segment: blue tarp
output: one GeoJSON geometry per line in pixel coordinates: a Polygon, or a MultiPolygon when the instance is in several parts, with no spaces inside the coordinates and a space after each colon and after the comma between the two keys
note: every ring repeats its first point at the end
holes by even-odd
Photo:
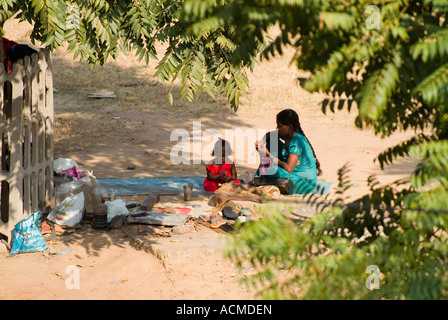
{"type": "Polygon", "coordinates": [[[30,216],[25,219],[23,219],[15,225],[14,232],[14,238],[11,250],[10,255],[14,255],[19,253],[23,253],[43,251],[47,249],[47,244],[46,246],[45,240],[38,226],[38,222],[41,216],[41,211],[35,211],[30,216]]]}
{"type": "Polygon", "coordinates": [[[325,182],[317,181],[317,185],[316,188],[315,193],[322,195],[324,195],[328,193],[331,187],[332,183],[333,182],[325,182]]]}
{"type": "MultiPolygon", "coordinates": [[[[143,194],[148,194],[153,192],[157,192],[161,194],[183,194],[183,185],[193,185],[193,195],[209,195],[210,193],[204,190],[203,185],[205,177],[171,177],[149,178],[139,177],[141,178],[108,178],[98,179],[98,182],[103,185],[109,193],[113,188],[118,194],[124,195],[143,194]]],[[[322,182],[318,181],[318,189],[323,191],[319,194],[325,194],[329,192],[332,182],[322,182]]]]}
{"type": "Polygon", "coordinates": [[[153,192],[157,192],[161,194],[183,194],[183,185],[193,185],[193,195],[209,195],[209,192],[205,191],[203,187],[204,177],[174,177],[146,178],[142,177],[140,178],[108,178],[98,179],[98,181],[109,193],[112,188],[119,194],[123,195],[142,194],[148,194],[153,192]]]}

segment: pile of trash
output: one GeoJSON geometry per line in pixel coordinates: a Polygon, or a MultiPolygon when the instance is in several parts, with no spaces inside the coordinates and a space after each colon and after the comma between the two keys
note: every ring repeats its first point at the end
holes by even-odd
{"type": "Polygon", "coordinates": [[[82,170],[74,160],[65,158],[60,158],[54,161],[55,183],[55,192],[53,210],[48,214],[47,219],[61,226],[74,227],[83,220],[84,212],[87,218],[95,218],[96,215],[101,215],[102,221],[97,223],[96,219],[94,219],[94,225],[101,229],[105,223],[110,223],[115,216],[128,215],[129,211],[124,200],[116,198],[112,189],[110,195],[105,188],[99,183],[93,173],[87,170],[82,170]]]}
{"type": "MultiPolygon", "coordinates": [[[[153,225],[155,229],[167,227],[172,227],[173,233],[191,232],[192,228],[187,222],[191,222],[195,225],[204,225],[216,229],[224,226],[224,222],[231,227],[237,220],[243,222],[250,220],[257,220],[253,207],[248,208],[253,213],[247,212],[248,204],[241,205],[235,200],[248,201],[255,204],[262,202],[259,194],[252,194],[250,189],[237,192],[237,197],[231,192],[235,191],[222,188],[210,200],[214,199],[215,203],[192,204],[181,206],[160,203],[160,193],[152,192],[140,203],[128,203],[115,193],[113,189],[107,191],[106,186],[99,182],[91,171],[81,169],[74,160],[66,158],[60,158],[54,161],[54,181],[55,185],[53,202],[51,206],[51,210],[46,217],[42,217],[40,211],[35,212],[27,218],[22,220],[15,226],[13,242],[10,253],[11,255],[23,252],[31,252],[44,251],[48,249],[45,240],[53,240],[56,236],[56,230],[60,229],[84,227],[89,224],[95,229],[118,229],[125,225],[125,229],[133,225],[153,225]],[[42,222],[42,226],[39,228],[38,222],[42,222]],[[232,207],[233,203],[238,207],[232,207]]],[[[63,231],[63,235],[69,231],[63,231]]]]}
{"type": "Polygon", "coordinates": [[[151,193],[142,203],[128,203],[117,195],[113,189],[108,190],[96,178],[91,171],[81,169],[74,160],[66,158],[60,158],[54,161],[54,181],[55,185],[53,202],[51,206],[52,210],[43,218],[40,211],[33,212],[29,217],[20,221],[15,227],[12,245],[5,244],[11,255],[28,252],[49,251],[45,240],[51,240],[56,237],[56,230],[61,230],[82,227],[85,221],[96,229],[119,229],[125,224],[139,224],[154,225],[162,227],[182,227],[190,218],[193,207],[189,206],[180,208],[166,207],[153,208],[160,200],[159,193],[151,193]]]}

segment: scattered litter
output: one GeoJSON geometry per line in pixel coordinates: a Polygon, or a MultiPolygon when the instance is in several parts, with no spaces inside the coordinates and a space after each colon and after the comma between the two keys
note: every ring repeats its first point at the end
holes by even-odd
{"type": "Polygon", "coordinates": [[[142,84],[136,83],[126,83],[124,84],[120,84],[121,87],[135,87],[140,85],[142,84]]]}
{"type": "Polygon", "coordinates": [[[106,91],[108,92],[104,92],[90,93],[87,95],[89,98],[116,98],[114,91],[106,91]]]}
{"type": "Polygon", "coordinates": [[[130,213],[130,216],[135,217],[141,217],[146,216],[149,214],[145,211],[143,211],[140,210],[130,213]]]}
{"type": "Polygon", "coordinates": [[[192,208],[190,207],[180,207],[176,208],[170,207],[159,207],[153,212],[158,212],[169,214],[179,214],[188,215],[192,210],[192,208]]]}
{"type": "Polygon", "coordinates": [[[196,223],[201,224],[205,224],[208,220],[208,219],[206,215],[200,215],[197,217],[193,217],[193,221],[196,223]]]}
{"type": "Polygon", "coordinates": [[[57,250],[59,254],[65,254],[69,252],[74,249],[74,246],[72,246],[72,247],[66,250],[67,251],[62,251],[58,249],[59,250],[57,250]]]}
{"type": "Polygon", "coordinates": [[[112,117],[112,119],[116,120],[120,119],[120,117],[112,117]]]}
{"type": "MultiPolygon", "coordinates": [[[[207,212],[211,212],[210,203],[192,204],[179,206],[167,204],[159,204],[160,207],[154,207],[159,203],[161,194],[181,194],[182,186],[187,185],[193,186],[193,195],[209,195],[209,193],[202,193],[202,187],[203,177],[116,179],[97,179],[89,170],[81,170],[76,162],[67,158],[59,158],[54,163],[55,173],[63,171],[75,179],[79,176],[84,175],[81,179],[60,184],[55,189],[55,201],[60,204],[51,211],[46,219],[62,226],[75,227],[84,217],[86,221],[91,221],[94,228],[98,227],[98,219],[95,220],[95,209],[102,204],[105,208],[103,226],[112,229],[118,229],[127,224],[137,224],[173,227],[170,233],[181,234],[195,231],[194,227],[183,228],[188,220],[193,219],[194,225],[207,223],[207,226],[215,229],[233,225],[235,221],[225,220],[221,211],[218,222],[208,224],[208,216],[207,212]],[[121,198],[116,198],[114,194],[126,195],[139,194],[147,194],[146,200],[138,203],[134,202],[128,203],[121,198]],[[74,199],[80,198],[84,195],[83,204],[79,206],[75,205],[74,199]],[[72,216],[76,216],[76,221],[69,222],[72,216]],[[134,191],[127,192],[126,185],[134,191]],[[71,211],[77,211],[76,215],[71,211]],[[104,186],[108,188],[108,192],[104,186]]],[[[42,231],[55,238],[57,232],[52,232],[48,226],[43,224],[42,231]]],[[[126,169],[130,170],[135,169],[135,165],[129,164],[126,169]]],[[[104,97],[108,93],[102,93],[98,95],[104,97]]],[[[121,117],[111,117],[116,120],[121,117]]]]}
{"type": "Polygon", "coordinates": [[[152,210],[152,209],[156,203],[160,201],[160,194],[156,192],[151,194],[143,201],[143,202],[140,207],[141,210],[148,211],[152,210]]]}
{"type": "Polygon", "coordinates": [[[56,248],[52,247],[48,247],[44,252],[43,250],[43,255],[48,258],[51,258],[51,255],[56,255],[58,253],[56,248]]]}
{"type": "Polygon", "coordinates": [[[159,212],[154,212],[150,211],[144,213],[140,212],[136,215],[129,215],[127,219],[127,223],[137,223],[150,224],[168,226],[172,226],[181,225],[185,223],[190,217],[187,215],[167,214],[159,212]]]}
{"type": "Polygon", "coordinates": [[[119,216],[114,216],[111,220],[109,226],[112,229],[117,229],[121,228],[124,223],[125,222],[127,218],[126,215],[117,215],[119,216]]]}
{"type": "Polygon", "coordinates": [[[55,223],[69,227],[73,227],[79,223],[82,219],[84,207],[84,193],[79,193],[68,197],[63,200],[60,205],[53,209],[47,217],[47,219],[55,223]]]}
{"type": "Polygon", "coordinates": [[[127,216],[129,214],[129,210],[127,209],[125,201],[122,199],[116,199],[112,201],[107,201],[106,200],[105,205],[107,205],[107,222],[110,223],[112,219],[116,216],[120,216],[123,215],[127,216]]]}
{"type": "Polygon", "coordinates": [[[215,222],[210,224],[211,228],[218,228],[226,224],[227,222],[228,221],[221,219],[219,219],[215,222]]]}
{"type": "Polygon", "coordinates": [[[22,220],[15,225],[13,242],[11,250],[10,255],[21,253],[43,251],[47,249],[44,237],[38,227],[38,222],[41,215],[41,211],[36,211],[31,214],[28,218],[22,220]]]}
{"type": "MultiPolygon", "coordinates": [[[[85,185],[90,184],[90,178],[88,177],[84,177],[79,180],[68,181],[61,184],[55,187],[55,200],[58,204],[62,202],[66,197],[82,192],[87,191],[90,193],[90,191],[86,189],[92,188],[88,186],[85,185]]],[[[87,198],[86,195],[85,193],[85,197],[87,198]]]]}
{"type": "Polygon", "coordinates": [[[124,283],[128,281],[127,279],[112,279],[108,281],[111,284],[119,284],[124,283]]]}
{"type": "Polygon", "coordinates": [[[127,208],[129,209],[134,208],[140,205],[141,204],[135,203],[127,203],[126,205],[126,209],[127,208]]]}
{"type": "Polygon", "coordinates": [[[238,213],[234,212],[232,208],[233,207],[227,206],[222,209],[223,214],[226,218],[234,220],[238,218],[238,213]]]}
{"type": "Polygon", "coordinates": [[[177,208],[176,213],[177,214],[188,214],[190,213],[192,209],[191,208],[183,207],[179,207],[181,208],[177,208]]]}
{"type": "Polygon", "coordinates": [[[41,226],[41,232],[43,235],[48,234],[50,234],[52,231],[52,229],[50,225],[45,221],[44,221],[41,226]]]}
{"type": "Polygon", "coordinates": [[[59,158],[55,160],[54,159],[53,166],[54,168],[52,169],[56,172],[59,172],[65,170],[75,167],[78,169],[79,169],[79,167],[77,163],[73,160],[68,158],[59,158]]]}
{"type": "Polygon", "coordinates": [[[75,166],[72,167],[64,170],[62,170],[58,172],[61,176],[65,176],[70,178],[74,178],[74,180],[79,180],[83,178],[84,176],[84,174],[75,166]]]}

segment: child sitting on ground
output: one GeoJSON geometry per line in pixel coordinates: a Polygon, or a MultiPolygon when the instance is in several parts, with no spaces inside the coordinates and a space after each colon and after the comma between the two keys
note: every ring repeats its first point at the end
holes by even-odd
{"type": "Polygon", "coordinates": [[[203,185],[205,190],[210,192],[214,192],[219,189],[222,184],[232,182],[239,184],[241,184],[237,178],[237,174],[235,164],[227,157],[232,154],[232,152],[229,143],[225,140],[219,139],[215,144],[212,154],[215,157],[206,167],[207,176],[204,181],[203,185]]]}

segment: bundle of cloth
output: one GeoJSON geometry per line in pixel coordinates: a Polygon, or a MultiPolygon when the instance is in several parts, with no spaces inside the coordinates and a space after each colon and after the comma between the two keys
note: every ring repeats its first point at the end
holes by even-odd
{"type": "Polygon", "coordinates": [[[221,211],[226,206],[227,202],[231,200],[244,201],[248,201],[256,203],[263,203],[271,199],[278,199],[281,195],[280,190],[275,186],[258,186],[244,185],[233,183],[226,183],[221,186],[210,199],[209,204],[213,206],[212,213],[217,213],[221,211]]]}

